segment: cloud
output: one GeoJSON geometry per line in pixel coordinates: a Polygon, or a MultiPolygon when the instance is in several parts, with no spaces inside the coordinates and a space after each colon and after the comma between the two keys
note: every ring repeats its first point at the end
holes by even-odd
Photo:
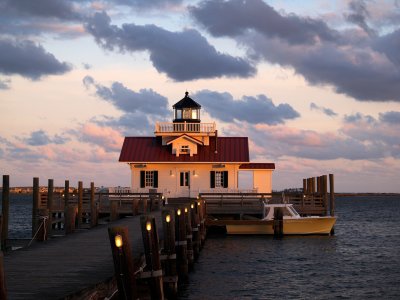
{"type": "Polygon", "coordinates": [[[43,76],[50,75],[56,75],[63,74],[69,71],[71,68],[67,63],[58,61],[54,56],[54,55],[48,52],[41,46],[27,40],[23,41],[14,42],[10,40],[0,40],[0,73],[7,74],[7,75],[16,74],[35,80],[39,79],[43,76]]]}
{"type": "Polygon", "coordinates": [[[80,141],[96,145],[103,149],[107,152],[118,152],[121,150],[124,137],[122,136],[120,132],[112,128],[108,127],[99,126],[95,124],[91,123],[85,124],[76,132],[80,141]]]}
{"type": "Polygon", "coordinates": [[[172,32],[153,25],[149,25],[141,26],[133,24],[123,24],[120,28],[110,24],[112,19],[104,12],[100,13],[96,13],[86,24],[86,30],[93,35],[97,43],[105,49],[110,50],[118,49],[122,52],[148,51],[150,55],[150,59],[153,65],[159,72],[167,74],[171,78],[178,81],[191,80],[203,78],[212,78],[224,76],[231,77],[248,77],[254,75],[256,71],[254,67],[247,61],[243,59],[218,52],[199,32],[193,29],[187,29],[181,32],[172,32]]]}
{"type": "Polygon", "coordinates": [[[332,117],[337,116],[337,113],[335,112],[331,109],[319,106],[314,103],[311,103],[310,105],[310,109],[313,110],[320,111],[324,113],[326,115],[332,117]]]}
{"type": "Polygon", "coordinates": [[[10,85],[11,81],[10,79],[6,79],[4,80],[0,80],[0,90],[5,90],[10,89],[10,85]]]}
{"type": "Polygon", "coordinates": [[[190,6],[189,10],[194,18],[208,30],[213,36],[230,36],[232,37],[244,34],[250,30],[255,30],[271,38],[277,37],[285,40],[290,44],[313,44],[320,40],[325,40],[329,41],[337,39],[338,34],[327,26],[325,22],[309,18],[300,17],[293,14],[283,15],[261,0],[244,1],[240,0],[223,1],[221,0],[202,1],[198,6],[190,6]]]}
{"type": "MultiPolygon", "coordinates": [[[[294,13],[287,16],[277,12],[271,7],[259,0],[253,1],[241,1],[237,0],[225,1],[203,1],[196,6],[189,7],[191,12],[195,19],[205,27],[213,35],[219,37],[223,36],[233,38],[239,45],[247,47],[248,55],[255,60],[263,60],[283,66],[293,68],[297,74],[301,75],[312,85],[332,87],[337,93],[342,93],[361,101],[400,101],[400,74],[399,70],[400,62],[400,29],[384,30],[382,34],[360,35],[359,31],[345,29],[341,31],[331,29],[328,25],[319,19],[297,17],[294,13]],[[294,26],[297,28],[291,32],[298,33],[294,38],[291,33],[285,30],[294,26]]],[[[363,6],[354,5],[353,14],[357,12],[366,16],[363,6]]]]}
{"type": "Polygon", "coordinates": [[[367,34],[371,35],[375,35],[376,31],[369,27],[367,23],[367,18],[369,17],[369,13],[367,7],[366,2],[365,2],[361,0],[354,0],[350,1],[348,5],[349,5],[350,13],[346,14],[345,13],[345,17],[348,21],[357,25],[364,30],[367,34]]]}
{"type": "Polygon", "coordinates": [[[251,96],[244,96],[239,100],[234,100],[232,95],[228,93],[221,93],[207,90],[203,90],[197,93],[193,96],[207,108],[207,112],[212,116],[226,122],[231,122],[235,119],[239,121],[245,121],[249,123],[256,124],[260,123],[274,125],[283,123],[287,120],[294,119],[301,115],[288,104],[280,104],[276,106],[270,99],[263,95],[259,95],[255,97],[251,96]]]}
{"type": "Polygon", "coordinates": [[[110,88],[95,82],[93,78],[87,75],[83,80],[84,85],[89,88],[92,86],[96,89],[96,95],[102,99],[112,104],[117,108],[128,113],[140,112],[146,115],[158,115],[163,117],[169,114],[168,107],[168,100],[163,96],[150,89],[142,89],[137,92],[127,88],[121,82],[113,82],[110,88]]]}
{"type": "Polygon", "coordinates": [[[65,144],[68,140],[69,142],[69,138],[66,138],[59,135],[55,135],[55,136],[51,138],[45,131],[41,130],[39,130],[31,132],[30,137],[28,138],[23,139],[23,141],[27,144],[31,146],[41,146],[51,144],[65,144]]]}
{"type": "Polygon", "coordinates": [[[383,122],[395,125],[400,125],[400,112],[396,111],[389,111],[391,112],[381,113],[379,115],[379,119],[383,122]]]}
{"type": "Polygon", "coordinates": [[[82,18],[75,8],[72,1],[60,0],[37,0],[33,1],[27,0],[2,0],[0,7],[3,15],[7,16],[11,16],[15,17],[16,15],[23,16],[30,16],[52,18],[56,18],[66,20],[74,20],[82,18]]]}
{"type": "Polygon", "coordinates": [[[111,2],[116,2],[114,3],[130,6],[136,8],[143,9],[156,8],[158,9],[167,7],[180,5],[183,1],[184,0],[150,0],[152,1],[146,0],[115,0],[113,1],[108,1],[111,2]]]}

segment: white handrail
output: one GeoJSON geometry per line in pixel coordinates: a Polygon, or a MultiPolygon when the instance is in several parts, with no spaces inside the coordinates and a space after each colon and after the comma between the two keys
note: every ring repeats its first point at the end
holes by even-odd
{"type": "Polygon", "coordinates": [[[216,124],[214,123],[196,123],[182,122],[178,123],[166,122],[157,122],[155,126],[155,132],[160,133],[186,132],[212,133],[215,132],[216,128],[216,124]]]}

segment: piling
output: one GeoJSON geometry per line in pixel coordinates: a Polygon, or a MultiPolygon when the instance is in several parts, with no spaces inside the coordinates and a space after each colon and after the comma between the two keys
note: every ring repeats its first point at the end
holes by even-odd
{"type": "Polygon", "coordinates": [[[141,228],[146,260],[146,267],[145,272],[142,273],[141,278],[148,278],[149,284],[150,285],[151,299],[155,300],[160,299],[160,300],[164,299],[163,281],[161,264],[159,246],[159,242],[155,219],[153,215],[144,215],[140,217],[141,224],[141,228]]]}
{"type": "Polygon", "coordinates": [[[192,202],[190,208],[191,215],[192,233],[192,241],[193,247],[194,259],[197,260],[199,256],[200,250],[200,231],[199,233],[200,225],[199,216],[197,203],[196,202],[192,202]]]}
{"type": "Polygon", "coordinates": [[[307,179],[303,179],[303,194],[307,194],[307,179]]]}
{"type": "Polygon", "coordinates": [[[9,180],[9,175],[3,175],[3,179],[2,200],[2,221],[0,225],[1,229],[1,250],[5,251],[6,250],[8,235],[9,212],[9,195],[10,191],[9,180]]]}
{"type": "Polygon", "coordinates": [[[90,200],[91,218],[91,227],[93,227],[97,226],[98,218],[98,212],[95,201],[95,191],[94,182],[91,182],[90,187],[90,200]]]}
{"type": "MultiPolygon", "coordinates": [[[[334,174],[329,174],[329,178],[330,192],[330,216],[334,216],[335,214],[335,204],[334,179],[334,174]]],[[[334,235],[334,227],[332,227],[331,231],[331,235],[334,235]]]]}
{"type": "Polygon", "coordinates": [[[114,201],[110,201],[110,221],[114,221],[118,219],[119,217],[117,209],[118,209],[118,204],[116,200],[112,200],[114,201]]]}
{"type": "Polygon", "coordinates": [[[33,179],[33,196],[32,215],[32,237],[34,237],[37,231],[38,227],[38,219],[37,214],[39,206],[40,195],[39,194],[39,179],[40,178],[36,177],[34,178],[33,179]]]}
{"type": "Polygon", "coordinates": [[[283,236],[283,212],[281,208],[277,208],[274,212],[274,218],[273,222],[274,236],[276,238],[282,238],[283,236]]]}
{"type": "Polygon", "coordinates": [[[175,233],[176,239],[175,246],[176,244],[177,264],[178,274],[180,279],[185,281],[188,277],[188,262],[187,247],[186,228],[184,212],[182,207],[178,207],[176,211],[175,220],[175,233]]]}
{"type": "Polygon", "coordinates": [[[178,281],[176,260],[175,239],[175,215],[174,210],[164,209],[162,212],[163,236],[164,236],[163,245],[163,268],[165,272],[163,279],[164,287],[166,295],[169,298],[175,299],[178,291],[178,281]]]}
{"type": "Polygon", "coordinates": [[[192,232],[191,215],[190,210],[190,206],[186,205],[184,206],[184,210],[186,229],[187,251],[189,267],[193,267],[194,261],[193,241],[192,239],[193,237],[192,232]]]}
{"type": "Polygon", "coordinates": [[[5,281],[4,266],[3,256],[3,252],[0,251],[0,299],[5,300],[7,300],[7,294],[5,281]]]}
{"type": "Polygon", "coordinates": [[[327,175],[323,175],[322,178],[322,187],[323,201],[325,209],[325,215],[329,214],[328,213],[328,202],[327,185],[327,175]]]}
{"type": "Polygon", "coordinates": [[[65,217],[65,233],[68,234],[75,232],[76,224],[77,210],[77,206],[75,205],[69,204],[67,207],[65,217]]]}
{"type": "Polygon", "coordinates": [[[77,221],[78,228],[81,228],[82,226],[82,221],[83,203],[83,185],[82,181],[79,181],[78,184],[78,214],[77,219],[78,217],[78,223],[77,221]]]}
{"type": "Polygon", "coordinates": [[[54,195],[54,183],[53,179],[48,179],[48,183],[47,202],[48,215],[47,226],[47,230],[49,236],[51,234],[52,226],[52,211],[54,195]]]}
{"type": "Polygon", "coordinates": [[[132,254],[131,246],[128,237],[128,231],[127,227],[112,227],[107,229],[108,230],[114,265],[115,275],[117,283],[119,299],[122,300],[129,300],[138,299],[132,254]]]}

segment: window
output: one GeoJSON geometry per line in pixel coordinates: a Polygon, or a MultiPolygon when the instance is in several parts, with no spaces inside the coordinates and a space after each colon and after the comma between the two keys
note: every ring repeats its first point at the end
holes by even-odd
{"type": "Polygon", "coordinates": [[[180,172],[180,186],[189,186],[190,184],[190,172],[188,171],[183,171],[185,172],[180,172]]]}
{"type": "Polygon", "coordinates": [[[176,112],[176,119],[182,119],[182,110],[181,109],[177,109],[176,112]]]}
{"type": "Polygon", "coordinates": [[[191,109],[184,109],[183,112],[183,119],[190,119],[191,117],[191,109]]]}
{"type": "Polygon", "coordinates": [[[210,174],[210,187],[213,188],[227,188],[228,186],[228,171],[211,171],[210,174]]]}
{"type": "Polygon", "coordinates": [[[158,186],[158,171],[141,171],[140,174],[140,187],[143,188],[150,187],[157,188],[158,186]]]}
{"type": "Polygon", "coordinates": [[[192,119],[198,119],[197,112],[197,110],[195,109],[193,110],[192,111],[192,119]]]}
{"type": "Polygon", "coordinates": [[[187,145],[181,145],[180,148],[180,153],[183,154],[188,154],[190,149],[189,150],[189,146],[187,145]]]}

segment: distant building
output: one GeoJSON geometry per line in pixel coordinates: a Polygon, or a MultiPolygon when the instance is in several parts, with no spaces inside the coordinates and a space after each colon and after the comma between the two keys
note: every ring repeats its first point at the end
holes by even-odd
{"type": "Polygon", "coordinates": [[[174,117],[173,122],[158,122],[155,127],[155,137],[125,137],[119,160],[121,162],[128,163],[131,170],[131,186],[133,191],[146,192],[153,190],[164,193],[168,197],[196,197],[199,192],[238,192],[239,182],[239,171],[253,171],[253,188],[259,192],[270,193],[272,189],[272,173],[275,168],[275,163],[250,163],[248,137],[219,137],[215,123],[200,123],[201,106],[197,102],[190,98],[186,92],[185,97],[173,105],[174,117]]]}

